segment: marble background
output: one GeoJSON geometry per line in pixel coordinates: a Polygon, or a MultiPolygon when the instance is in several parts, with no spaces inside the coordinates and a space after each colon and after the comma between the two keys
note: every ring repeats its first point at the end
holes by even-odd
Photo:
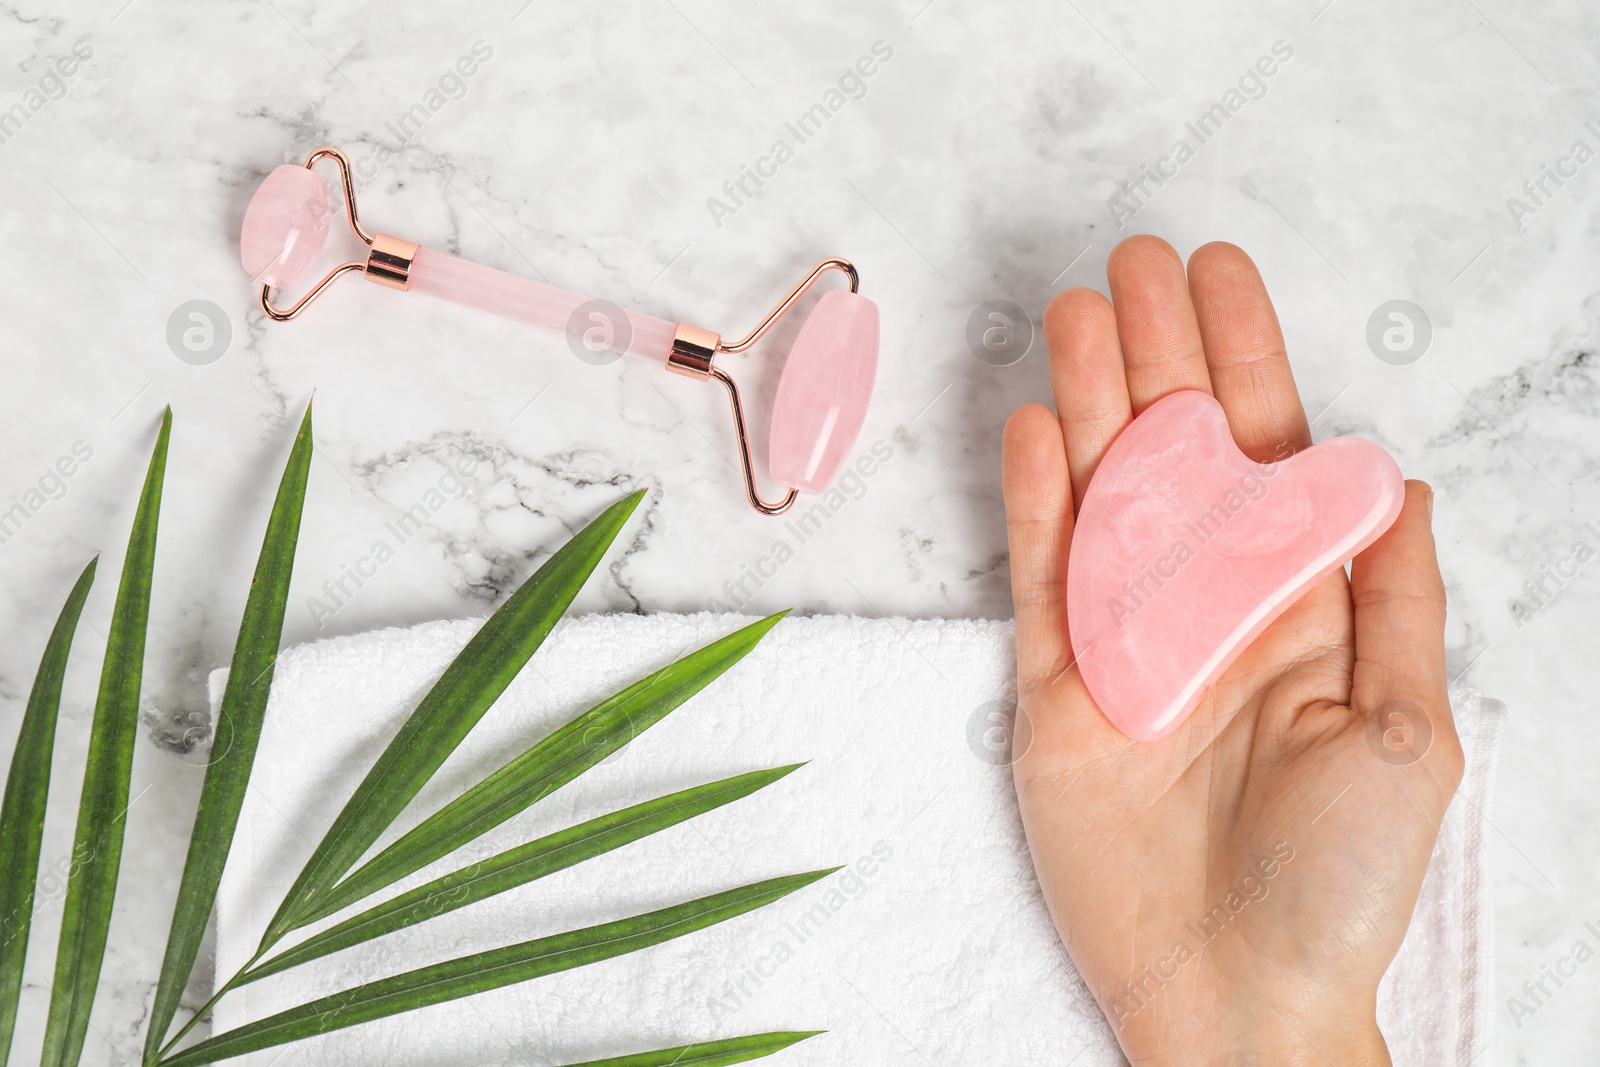
{"type": "MultiPolygon", "coordinates": [[[[579,603],[587,611],[694,611],[716,606],[923,617],[1009,615],[1008,572],[997,471],[1000,428],[1010,409],[1048,394],[1041,342],[1008,367],[964,340],[976,308],[1011,300],[1036,321],[1052,292],[1103,284],[1106,255],[1129,232],[1159,232],[1182,251],[1227,238],[1254,254],[1275,296],[1316,436],[1364,433],[1438,489],[1436,520],[1449,589],[1451,670],[1511,705],[1494,822],[1500,998],[1515,996],[1595,931],[1600,736],[1592,701],[1600,563],[1573,558],[1575,541],[1600,549],[1596,406],[1600,403],[1600,162],[1576,162],[1575,141],[1600,151],[1593,57],[1600,11],[1578,2],[1302,0],[1265,10],[1246,3],[837,1],[757,11],[690,0],[442,5],[300,0],[19,0],[0,9],[1,124],[0,510],[24,505],[0,546],[0,744],[8,751],[51,619],[88,556],[105,551],[63,706],[57,800],[75,793],[116,567],[162,405],[175,413],[124,885],[86,1063],[132,1062],[204,759],[206,673],[227,660],[272,489],[299,413],[315,388],[317,447],[286,640],[486,612],[554,543],[630,486],[654,487],[632,543],[579,603]],[[884,314],[878,395],[861,440],[892,457],[805,542],[742,503],[723,398],[714,388],[633,365],[587,366],[557,337],[347,280],[292,325],[264,321],[237,261],[239,217],[262,175],[326,142],[370,162],[359,205],[372,227],[649,312],[739,334],[822,254],[851,256],[884,314]],[[892,55],[752,199],[723,214],[707,206],[875,45],[892,55]],[[1291,55],[1131,218],[1110,202],[1279,43],[1291,55]],[[1403,366],[1379,360],[1366,339],[1374,310],[1396,298],[1419,304],[1432,326],[1429,347],[1403,366]],[[226,350],[175,355],[168,320],[193,299],[217,304],[231,335],[226,350]],[[474,472],[419,535],[398,544],[384,526],[465,465],[474,472]],[[387,538],[396,554],[348,598],[323,592],[387,538]],[[445,77],[475,46],[481,59],[470,79],[445,77]],[[763,562],[783,539],[794,554],[777,572],[763,562]]],[[[1499,1063],[1578,1063],[1600,1058],[1600,963],[1587,963],[1526,1018],[1499,1007],[1499,1063]]],[[[780,367],[761,351],[729,361],[762,420],[780,367]]],[[[46,865],[67,854],[72,814],[57,803],[47,825],[46,865]]],[[[33,960],[28,1004],[41,1011],[48,968],[33,960]]],[[[59,905],[40,913],[35,943],[52,944],[59,905]]]]}

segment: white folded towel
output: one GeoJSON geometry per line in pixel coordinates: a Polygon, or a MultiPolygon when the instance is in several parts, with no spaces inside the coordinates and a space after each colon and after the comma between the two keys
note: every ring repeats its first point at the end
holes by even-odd
{"type": "MultiPolygon", "coordinates": [[[[772,1058],[774,1065],[863,1064],[1108,1065],[1122,1063],[1110,1030],[1056,938],[1030,867],[1008,773],[993,742],[1015,690],[1011,623],[814,617],[784,620],[744,662],[605,763],[457,854],[406,880],[406,887],[545,832],[654,796],[748,770],[810,760],[800,771],[745,799],[522,888],[230,993],[215,1010],[215,1033],[347,986],[439,960],[645,911],[770,876],[844,864],[850,868],[758,911],[649,950],[255,1055],[249,1064],[561,1064],[761,1030],[829,1030],[772,1058]]],[[[229,976],[244,961],[311,850],[388,738],[479,624],[447,621],[315,643],[282,654],[252,784],[218,902],[218,975],[229,976]]],[[[1460,690],[1452,698],[1468,758],[1464,786],[1449,810],[1408,935],[1382,989],[1379,1020],[1402,1067],[1468,1065],[1491,1044],[1492,942],[1485,832],[1502,712],[1497,703],[1460,690]]],[[[397,833],[597,699],[748,620],[737,616],[591,616],[566,620],[391,832],[397,833]]]]}

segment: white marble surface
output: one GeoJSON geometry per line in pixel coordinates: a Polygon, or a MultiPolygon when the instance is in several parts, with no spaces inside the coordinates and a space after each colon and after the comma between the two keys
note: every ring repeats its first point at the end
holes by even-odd
{"type": "MultiPolygon", "coordinates": [[[[1316,434],[1370,434],[1438,488],[1438,530],[1451,597],[1451,665],[1512,708],[1495,816],[1501,998],[1596,937],[1600,729],[1592,714],[1600,562],[1579,566],[1550,604],[1519,625],[1507,602],[1584,538],[1600,549],[1595,423],[1600,394],[1600,163],[1588,162],[1519,221],[1506,203],[1583,140],[1600,151],[1593,55],[1600,15],[1583,3],[1301,1],[1264,13],[1250,4],[838,2],[755,11],[686,0],[439,5],[255,0],[18,2],[0,9],[0,109],[23,104],[0,147],[0,351],[4,352],[0,509],[23,501],[29,514],[0,547],[0,735],[9,747],[49,623],[87,556],[106,551],[64,706],[56,800],[75,792],[115,569],[162,404],[177,413],[147,666],[147,720],[112,950],[86,1063],[134,1056],[197,786],[205,672],[226,661],[267,506],[298,413],[315,388],[318,443],[287,640],[484,611],[577,523],[633,485],[654,487],[630,544],[579,605],[588,610],[698,610],[719,601],[755,610],[1005,617],[1011,608],[996,466],[1005,413],[1047,393],[1041,349],[1003,369],[975,359],[963,336],[974,307],[999,297],[1038,314],[1057,288],[1099,284],[1116,238],[1141,228],[1187,251],[1208,239],[1233,239],[1257,257],[1277,302],[1316,434]],[[893,450],[883,468],[805,544],[741,503],[723,400],[712,388],[635,366],[588,367],[556,338],[347,280],[293,325],[265,322],[237,263],[242,207],[266,170],[331,141],[361,159],[398,149],[359,190],[365,219],[423,243],[669,317],[738,333],[821,254],[852,256],[884,314],[879,394],[861,441],[893,450]],[[881,40],[893,54],[749,203],[716,225],[708,201],[881,40]],[[1278,43],[1293,54],[1120,230],[1107,202],[1278,43]],[[475,458],[470,487],[330,617],[310,605],[463,455],[475,458]],[[1435,336],[1420,362],[1392,367],[1367,349],[1368,315],[1396,297],[1425,307],[1435,336]],[[180,362],[166,344],[167,318],[191,299],[213,300],[231,320],[231,347],[209,366],[180,362]],[[391,128],[478,42],[493,54],[402,143],[391,128]],[[725,592],[782,540],[795,557],[735,600],[725,592]],[[39,479],[77,444],[93,455],[62,483],[39,479]],[[92,54],[58,84],[48,72],[79,43],[92,54]]],[[[1600,963],[1586,963],[1525,1019],[1500,1010],[1499,1063],[1578,1063],[1600,1058],[1600,963]]],[[[762,415],[778,368],[760,354],[731,361],[762,415]]],[[[48,820],[47,865],[67,853],[71,813],[58,803],[48,820]]],[[[29,1005],[41,1008],[47,961],[34,960],[29,1005]]],[[[58,907],[41,914],[35,944],[51,945],[58,907]]]]}

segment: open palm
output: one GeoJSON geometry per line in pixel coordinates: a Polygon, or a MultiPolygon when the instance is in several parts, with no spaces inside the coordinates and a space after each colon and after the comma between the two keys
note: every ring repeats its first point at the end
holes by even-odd
{"type": "Polygon", "coordinates": [[[1005,434],[1004,481],[1017,626],[1019,702],[1014,775],[1033,859],[1057,929],[1133,1064],[1388,1063],[1375,1020],[1376,988],[1404,936],[1443,814],[1461,776],[1462,756],[1449,710],[1443,653],[1444,596],[1430,529],[1431,490],[1408,481],[1402,515],[1382,538],[1295,603],[1248,647],[1178,730],[1158,742],[1131,742],[1100,714],[1073,664],[1064,593],[1075,510],[1111,440],[1145,407],[1176,389],[1206,389],[1221,403],[1236,443],[1251,459],[1267,462],[1312,444],[1275,315],[1256,268],[1242,251],[1226,243],[1203,246],[1188,264],[1159,239],[1137,236],[1118,246],[1107,265],[1112,302],[1090,290],[1072,290],[1055,298],[1044,317],[1056,411],[1030,404],[1013,414],[1005,434]]]}

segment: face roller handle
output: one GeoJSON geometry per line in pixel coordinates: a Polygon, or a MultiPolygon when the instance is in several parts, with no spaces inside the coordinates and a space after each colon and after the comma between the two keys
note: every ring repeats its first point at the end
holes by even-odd
{"type": "MultiPolygon", "coordinates": [[[[770,516],[792,507],[800,491],[823,493],[846,459],[863,422],[875,375],[878,340],[877,306],[858,294],[858,273],[847,260],[824,259],[749,334],[731,343],[704,329],[606,305],[611,348],[700,380],[715,379],[726,389],[737,433],[746,492],[752,507],[770,516]],[[850,291],[829,291],[817,304],[798,335],[780,382],[773,413],[771,459],[774,476],[792,484],[781,501],[767,502],[758,492],[740,396],[733,378],[713,363],[718,352],[739,353],[753,346],[822,274],[833,269],[847,274],[850,291]]],[[[241,238],[243,266],[261,283],[260,306],[274,321],[292,320],[342,274],[360,272],[370,280],[395,289],[420,292],[557,333],[601,325],[588,317],[597,301],[558,287],[463,260],[383,233],[369,233],[359,222],[350,162],[339,149],[324,146],[310,153],[303,166],[281,165],[264,180],[246,212],[241,238]],[[325,246],[332,212],[327,186],[310,168],[324,158],[339,165],[351,229],[369,249],[368,259],[337,265],[294,304],[282,308],[271,302],[272,289],[304,275],[325,246]]]]}
{"type": "MultiPolygon", "coordinates": [[[[409,289],[549,331],[560,332],[573,328],[574,318],[595,300],[557,287],[424,248],[417,248],[409,267],[409,289]]],[[[628,309],[618,309],[627,322],[625,354],[645,358],[659,365],[667,360],[678,324],[628,309]]]]}
{"type": "MultiPolygon", "coordinates": [[[[241,243],[246,268],[262,282],[260,304],[267,315],[278,322],[295,318],[339,276],[359,271],[372,281],[395,289],[418,291],[519,322],[557,332],[567,329],[573,315],[592,300],[567,290],[474,263],[382,233],[369,233],[359,219],[348,159],[336,148],[324,147],[312,152],[304,166],[283,165],[266,178],[247,210],[241,243]],[[324,157],[339,164],[352,231],[370,249],[367,261],[349,261],[335,268],[294,304],[284,309],[272,303],[270,290],[305,273],[325,245],[332,211],[326,184],[310,168],[324,157]]],[[[637,312],[623,311],[631,330],[625,351],[662,363],[670,351],[676,324],[637,312]]]]}

